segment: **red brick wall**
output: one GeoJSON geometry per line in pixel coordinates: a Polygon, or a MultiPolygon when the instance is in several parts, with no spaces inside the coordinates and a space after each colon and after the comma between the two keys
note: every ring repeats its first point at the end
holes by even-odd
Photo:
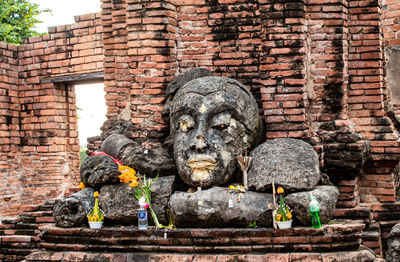
{"type": "Polygon", "coordinates": [[[261,2],[225,1],[150,1],[146,2],[124,1],[115,2],[103,0],[103,19],[105,46],[106,89],[115,98],[109,104],[109,116],[115,115],[125,107],[130,98],[134,136],[159,137],[160,131],[166,135],[168,127],[161,117],[161,112],[165,98],[165,88],[175,75],[195,67],[206,67],[220,75],[236,78],[250,88],[258,99],[262,113],[269,124],[267,138],[284,137],[300,137],[309,135],[304,133],[306,117],[305,113],[304,78],[304,34],[304,5],[295,0],[273,5],[261,2]]]}
{"type": "MultiPolygon", "coordinates": [[[[175,76],[194,67],[205,67],[220,75],[238,79],[252,91],[258,101],[266,126],[265,138],[290,137],[304,139],[311,143],[320,154],[322,168],[341,189],[339,207],[355,207],[360,202],[391,202],[396,199],[392,171],[399,158],[400,149],[393,119],[388,117],[391,94],[385,83],[383,32],[389,32],[386,26],[392,18],[387,11],[397,8],[393,1],[384,1],[383,10],[379,0],[358,1],[354,0],[260,1],[222,0],[154,0],[148,1],[126,0],[102,0],[102,14],[81,16],[75,24],[50,29],[50,35],[31,38],[19,47],[13,47],[19,59],[15,61],[19,84],[13,84],[17,89],[17,102],[20,120],[14,119],[19,140],[14,154],[17,168],[13,171],[20,175],[23,185],[19,191],[23,199],[41,199],[58,195],[73,182],[77,182],[78,161],[74,91],[72,87],[58,84],[42,84],[42,80],[50,77],[85,73],[104,72],[108,118],[116,117],[124,109],[130,110],[132,125],[129,130],[132,137],[145,137],[162,141],[168,135],[168,123],[163,120],[161,114],[167,86],[175,76]],[[47,190],[29,190],[33,184],[47,190]]],[[[0,205],[0,210],[17,210],[8,204],[0,205]]]]}
{"type": "Polygon", "coordinates": [[[0,126],[0,141],[1,147],[0,164],[1,168],[0,175],[0,182],[2,186],[0,188],[0,207],[6,206],[9,202],[14,203],[19,196],[20,180],[19,174],[14,172],[15,166],[17,163],[15,160],[15,154],[19,151],[17,146],[20,140],[19,131],[19,107],[18,86],[19,82],[18,73],[18,47],[16,46],[0,43],[0,90],[1,96],[0,105],[1,109],[0,126]]]}
{"type": "Polygon", "coordinates": [[[395,201],[395,193],[392,172],[394,166],[398,160],[400,150],[398,142],[398,136],[391,121],[386,115],[385,109],[388,102],[388,96],[386,86],[384,81],[383,38],[381,24],[382,24],[381,7],[378,1],[350,1],[350,20],[349,27],[352,34],[350,42],[350,59],[349,63],[350,85],[349,101],[350,117],[357,125],[357,131],[361,133],[364,139],[369,140],[371,147],[370,151],[371,153],[370,160],[367,164],[360,182],[360,187],[361,199],[366,202],[381,201],[395,201]]]}
{"type": "Polygon", "coordinates": [[[400,45],[400,0],[382,0],[383,16],[383,29],[385,40],[385,46],[392,47],[400,45]]]}
{"type": "MultiPolygon", "coordinates": [[[[399,84],[400,76],[399,71],[400,73],[400,0],[384,0],[382,3],[382,27],[384,39],[385,62],[385,66],[387,92],[388,103],[386,104],[387,108],[387,114],[395,125],[397,131],[400,131],[400,88],[399,84]]],[[[399,145],[398,141],[391,143],[391,141],[382,141],[381,146],[399,145]]],[[[394,153],[399,153],[400,151],[398,148],[388,148],[384,150],[386,152],[390,151],[394,153]]],[[[391,175],[386,172],[382,171],[387,176],[391,175]]]]}
{"type": "Polygon", "coordinates": [[[75,97],[73,85],[61,83],[42,83],[43,80],[60,76],[98,72],[103,72],[102,28],[99,13],[76,17],[76,24],[48,28],[50,34],[29,38],[20,46],[11,46],[1,45],[1,50],[5,55],[6,63],[1,64],[5,71],[1,75],[2,103],[5,111],[1,120],[2,125],[2,170],[0,178],[0,184],[5,185],[0,188],[0,216],[8,216],[18,214],[27,206],[38,204],[49,198],[59,197],[67,193],[69,188],[79,182],[79,140],[78,142],[75,97]]]}
{"type": "Polygon", "coordinates": [[[389,103],[389,107],[394,113],[398,122],[400,118],[400,89],[398,85],[398,71],[400,70],[397,64],[399,64],[400,50],[400,0],[383,0],[383,20],[382,22],[385,41],[384,43],[385,45],[386,57],[388,69],[387,73],[388,79],[388,89],[390,90],[389,95],[392,101],[389,103]]]}
{"type": "Polygon", "coordinates": [[[215,1],[203,0],[181,1],[116,1],[103,0],[103,12],[106,88],[109,93],[109,116],[116,116],[127,104],[131,111],[133,136],[164,138],[168,131],[168,125],[160,117],[166,87],[174,76],[196,66],[206,67],[220,75],[236,78],[252,90],[258,100],[266,125],[266,139],[281,137],[301,138],[310,141],[321,154],[321,163],[337,185],[342,184],[341,206],[354,207],[360,201],[394,201],[394,186],[391,171],[399,156],[399,146],[392,122],[385,115],[385,106],[388,102],[388,95],[384,85],[382,21],[381,7],[377,1],[328,1],[310,0],[305,2],[293,1],[215,1]],[[343,154],[337,155],[338,147],[343,154]],[[328,130],[332,124],[335,130],[328,130]]]}
{"type": "Polygon", "coordinates": [[[132,112],[131,117],[133,136],[142,137],[159,138],[162,132],[166,133],[167,127],[161,116],[161,112],[165,98],[165,88],[175,74],[176,63],[175,62],[176,56],[174,51],[176,43],[175,35],[176,31],[176,8],[168,1],[116,1],[104,0],[102,6],[102,18],[104,31],[105,77],[105,88],[107,93],[108,117],[114,116],[128,105],[132,112]]]}

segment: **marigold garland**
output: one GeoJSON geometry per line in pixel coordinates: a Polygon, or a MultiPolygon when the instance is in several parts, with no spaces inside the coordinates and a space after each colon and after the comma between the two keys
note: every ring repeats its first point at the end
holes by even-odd
{"type": "Polygon", "coordinates": [[[130,187],[136,187],[138,184],[137,179],[138,181],[138,177],[136,175],[136,171],[128,166],[126,166],[120,165],[118,168],[121,174],[121,175],[117,177],[121,180],[119,181],[125,183],[129,184],[130,187]],[[137,183],[132,183],[132,182],[136,182],[137,183]]]}
{"type": "Polygon", "coordinates": [[[77,186],[82,190],[86,187],[84,183],[82,182],[77,186]]]}

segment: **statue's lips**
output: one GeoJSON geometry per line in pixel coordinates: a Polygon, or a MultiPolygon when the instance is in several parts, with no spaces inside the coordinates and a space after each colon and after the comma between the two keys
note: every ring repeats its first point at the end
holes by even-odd
{"type": "Polygon", "coordinates": [[[187,162],[188,166],[193,169],[214,169],[217,164],[217,160],[213,159],[215,158],[207,157],[191,157],[187,162]]]}

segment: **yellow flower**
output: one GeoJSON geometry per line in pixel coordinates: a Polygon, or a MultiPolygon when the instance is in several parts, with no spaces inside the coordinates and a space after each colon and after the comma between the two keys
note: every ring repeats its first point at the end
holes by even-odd
{"type": "Polygon", "coordinates": [[[124,166],[120,165],[118,168],[121,173],[133,173],[134,176],[136,173],[136,171],[128,166],[124,166]]]}
{"type": "Polygon", "coordinates": [[[133,169],[127,166],[118,166],[119,170],[121,173],[121,175],[117,177],[120,179],[120,182],[126,183],[130,184],[129,183],[138,179],[135,175],[136,175],[136,171],[133,169]]]}
{"type": "Polygon", "coordinates": [[[293,219],[292,218],[292,214],[290,212],[286,215],[289,220],[293,219]]]}
{"type": "Polygon", "coordinates": [[[124,173],[127,173],[128,176],[134,176],[136,173],[136,171],[132,169],[129,170],[124,173]]]}
{"type": "Polygon", "coordinates": [[[81,182],[78,187],[82,190],[86,187],[85,186],[83,182],[81,182]]]}
{"type": "Polygon", "coordinates": [[[129,184],[129,187],[136,187],[140,184],[135,180],[133,182],[129,184]]]}
{"type": "Polygon", "coordinates": [[[235,190],[237,188],[235,186],[231,185],[229,187],[230,190],[235,190]]]}
{"type": "Polygon", "coordinates": [[[125,171],[125,169],[129,168],[126,166],[121,165],[119,166],[118,167],[119,171],[121,172],[125,171]]]}
{"type": "Polygon", "coordinates": [[[99,196],[99,194],[96,190],[96,192],[94,192],[93,196],[96,198],[100,197],[99,196]]]}
{"type": "Polygon", "coordinates": [[[284,193],[284,189],[282,187],[278,187],[277,192],[279,194],[283,194],[284,193]]]}
{"type": "Polygon", "coordinates": [[[276,216],[275,217],[277,221],[280,221],[282,217],[282,215],[280,214],[276,214],[276,216]]]}

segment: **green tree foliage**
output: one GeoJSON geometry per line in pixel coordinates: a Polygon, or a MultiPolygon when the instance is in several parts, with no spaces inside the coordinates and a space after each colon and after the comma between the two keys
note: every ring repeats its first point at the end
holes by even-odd
{"type": "Polygon", "coordinates": [[[30,3],[29,0],[0,0],[0,41],[15,44],[20,44],[24,38],[41,34],[31,29],[35,24],[42,22],[35,18],[42,13],[51,11],[48,9],[40,10],[38,5],[34,3],[30,3]]]}

